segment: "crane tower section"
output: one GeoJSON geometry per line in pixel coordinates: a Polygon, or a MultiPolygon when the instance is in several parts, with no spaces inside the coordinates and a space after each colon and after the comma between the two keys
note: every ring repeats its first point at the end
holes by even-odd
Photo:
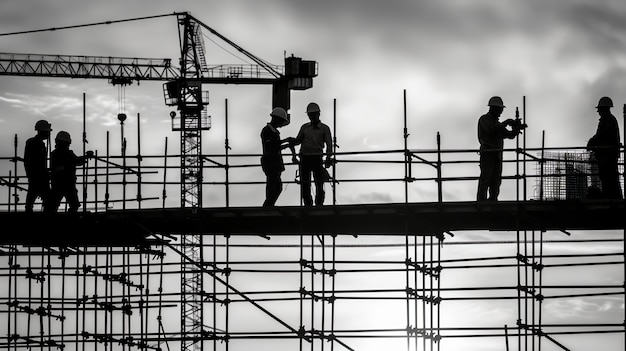
{"type": "Polygon", "coordinates": [[[180,75],[179,79],[165,83],[164,88],[165,101],[167,105],[176,106],[179,112],[179,116],[172,112],[172,130],[181,132],[180,145],[182,158],[181,159],[181,207],[200,207],[202,195],[202,145],[201,131],[210,129],[210,121],[206,107],[209,103],[208,91],[203,91],[201,79],[207,69],[200,24],[187,14],[179,14],[178,19],[181,55],[180,60],[180,75]]]}

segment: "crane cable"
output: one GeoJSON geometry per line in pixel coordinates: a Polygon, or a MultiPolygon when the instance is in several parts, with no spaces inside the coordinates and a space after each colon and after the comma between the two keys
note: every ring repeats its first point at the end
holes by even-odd
{"type": "Polygon", "coordinates": [[[52,31],[70,29],[101,25],[106,25],[116,23],[135,21],[149,19],[159,18],[169,16],[174,16],[179,15],[185,13],[178,13],[174,12],[176,13],[157,15],[149,16],[118,20],[99,22],[91,23],[87,24],[75,25],[59,27],[55,27],[44,29],[31,30],[14,32],[4,33],[0,33],[0,36],[6,36],[13,35],[34,33],[48,31],[52,31]]]}

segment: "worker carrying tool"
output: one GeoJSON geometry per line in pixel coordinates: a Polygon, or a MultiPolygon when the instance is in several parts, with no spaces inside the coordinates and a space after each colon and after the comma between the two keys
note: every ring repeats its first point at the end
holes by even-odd
{"type": "Polygon", "coordinates": [[[505,107],[502,98],[498,96],[493,96],[488,100],[489,111],[480,117],[478,123],[478,140],[480,144],[480,159],[479,163],[480,171],[477,194],[477,201],[497,201],[499,196],[502,177],[503,151],[504,139],[512,139],[521,133],[528,126],[519,119],[519,110],[516,108],[516,119],[510,119],[500,122],[499,119],[505,107]]]}

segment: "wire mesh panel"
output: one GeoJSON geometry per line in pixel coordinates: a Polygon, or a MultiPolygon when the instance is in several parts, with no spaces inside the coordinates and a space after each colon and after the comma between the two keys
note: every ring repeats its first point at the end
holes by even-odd
{"type": "MultiPolygon", "coordinates": [[[[536,198],[542,200],[562,200],[591,198],[602,192],[602,186],[598,174],[598,168],[597,163],[592,152],[576,150],[574,151],[546,151],[541,157],[542,161],[537,163],[537,172],[538,176],[536,186],[536,198]]],[[[618,160],[618,166],[620,174],[623,173],[623,160],[618,160]]],[[[620,176],[621,185],[623,190],[623,181],[620,176]]]]}

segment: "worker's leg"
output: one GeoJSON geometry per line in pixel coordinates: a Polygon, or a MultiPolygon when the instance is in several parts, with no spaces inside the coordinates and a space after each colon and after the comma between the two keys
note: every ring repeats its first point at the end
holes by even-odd
{"type": "Polygon", "coordinates": [[[25,208],[26,212],[32,212],[37,197],[41,197],[43,203],[45,204],[48,196],[49,190],[49,186],[46,179],[31,179],[29,181],[25,203],[25,208]]]}
{"type": "Polygon", "coordinates": [[[492,173],[489,186],[489,195],[488,200],[493,201],[497,201],[499,196],[502,179],[502,159],[498,158],[494,158],[493,163],[492,169],[492,173]]]}
{"type": "Polygon", "coordinates": [[[487,195],[493,172],[493,156],[486,153],[481,153],[479,162],[480,172],[478,183],[477,196],[477,201],[483,201],[487,200],[487,195]]]}
{"type": "Polygon", "coordinates": [[[323,168],[322,156],[316,157],[313,173],[316,190],[315,203],[316,206],[323,206],[325,199],[324,182],[326,181],[326,175],[323,168]]]}
{"type": "Polygon", "coordinates": [[[274,206],[278,198],[282,191],[282,185],[281,172],[273,171],[267,171],[266,174],[266,199],[262,206],[274,206]]]}
{"type": "Polygon", "coordinates": [[[72,213],[76,213],[78,209],[80,206],[80,202],[78,198],[78,192],[76,187],[75,186],[71,188],[68,188],[65,195],[67,203],[68,203],[68,212],[72,213]]]}
{"type": "Polygon", "coordinates": [[[300,175],[301,197],[305,206],[313,206],[313,201],[311,193],[311,160],[310,156],[302,156],[300,163],[300,175]]]}
{"type": "Polygon", "coordinates": [[[623,198],[621,186],[619,180],[619,174],[617,166],[617,159],[609,159],[606,160],[602,159],[598,160],[598,169],[599,177],[601,182],[602,190],[602,197],[610,199],[621,199],[623,198]]]}
{"type": "Polygon", "coordinates": [[[33,212],[34,203],[36,199],[37,196],[34,185],[29,185],[28,188],[26,196],[25,205],[25,211],[28,212],[33,212]]]}
{"type": "Polygon", "coordinates": [[[57,189],[53,188],[50,192],[48,201],[44,202],[44,212],[51,213],[56,213],[60,204],[60,202],[63,196],[61,192],[57,189]]]}

